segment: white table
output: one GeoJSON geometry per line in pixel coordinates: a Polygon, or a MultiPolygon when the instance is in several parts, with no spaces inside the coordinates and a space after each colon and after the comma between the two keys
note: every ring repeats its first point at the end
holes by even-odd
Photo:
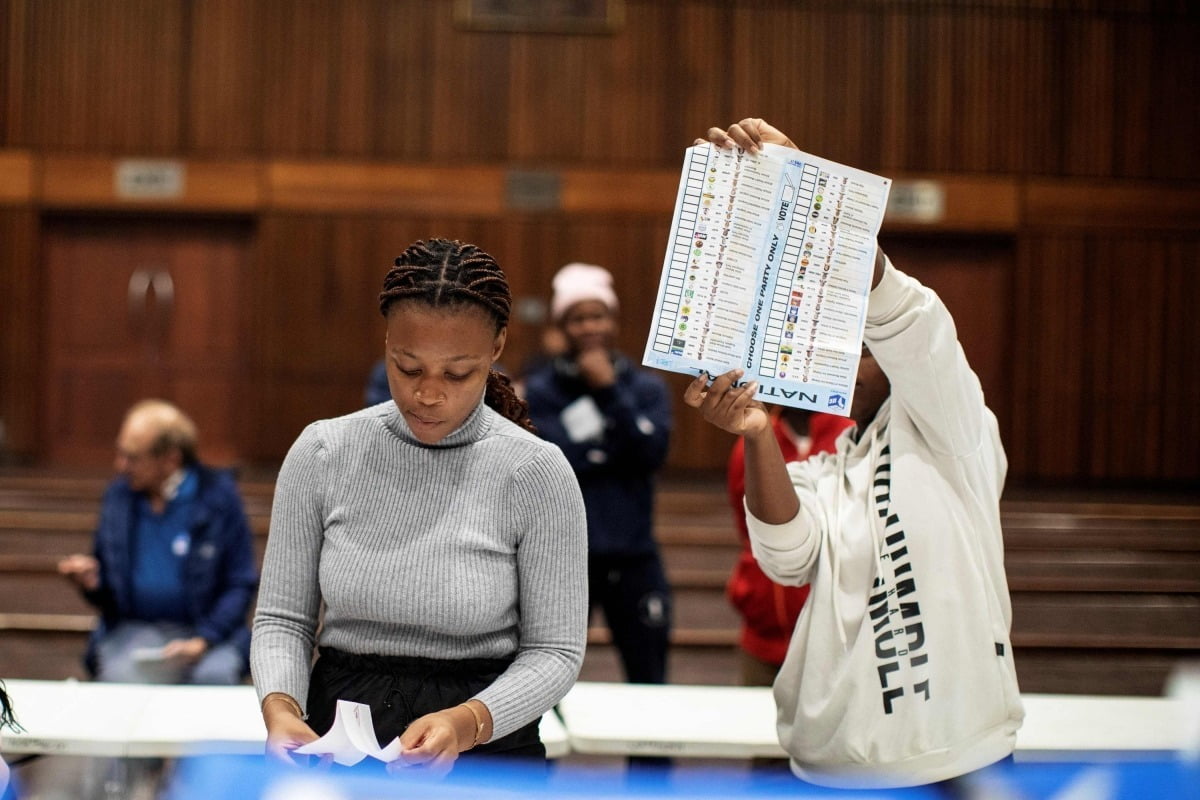
{"type": "Polygon", "coordinates": [[[177,686],[7,679],[5,683],[24,733],[4,733],[5,754],[31,753],[115,757],[174,757],[198,754],[262,754],[266,735],[253,686],[177,686]]]}
{"type": "Polygon", "coordinates": [[[1091,761],[1101,758],[1139,758],[1185,751],[1197,744],[1189,741],[1189,716],[1187,704],[1176,698],[1152,697],[1025,694],[1022,698],[1027,716],[1017,735],[1016,761],[1057,760],[1091,761]]]}
{"type": "MultiPolygon", "coordinates": [[[[775,738],[775,707],[770,688],[665,685],[661,686],[578,682],[559,705],[573,750],[588,754],[622,755],[652,755],[715,758],[781,757],[785,754],[775,738]]],[[[1173,753],[1195,745],[1189,741],[1187,706],[1173,698],[1024,694],[1026,718],[1017,738],[1016,760],[1093,760],[1099,758],[1136,758],[1173,753]]]]}
{"type": "MultiPolygon", "coordinates": [[[[114,757],[175,757],[205,754],[262,754],[266,735],[253,686],[176,686],[6,679],[6,688],[13,701],[23,733],[4,732],[3,749],[5,754],[51,754],[114,757]]],[[[561,757],[570,751],[565,729],[553,712],[548,712],[542,719],[541,735],[550,757],[561,757]]]]}
{"type": "Polygon", "coordinates": [[[572,750],[586,754],[671,756],[715,758],[785,757],[775,734],[775,705],[769,688],[683,685],[657,685],[578,682],[559,704],[572,750]]]}

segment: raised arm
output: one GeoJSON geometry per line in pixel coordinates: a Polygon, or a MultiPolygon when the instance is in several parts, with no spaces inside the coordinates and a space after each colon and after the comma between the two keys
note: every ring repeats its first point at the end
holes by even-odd
{"type": "Polygon", "coordinates": [[[891,383],[892,404],[901,404],[918,429],[934,449],[950,455],[961,456],[974,452],[982,440],[985,425],[992,415],[986,410],[979,380],[970,367],[957,337],[952,317],[936,293],[892,266],[871,292],[864,340],[891,383]]]}
{"type": "Polygon", "coordinates": [[[732,370],[714,379],[710,386],[706,375],[699,375],[685,390],[684,400],[687,405],[699,409],[705,420],[728,432],[745,438],[745,497],[748,510],[757,518],[771,524],[782,524],[796,517],[799,505],[782,452],[772,430],[769,417],[763,404],[753,399],[758,382],[736,385],[743,374],[743,370],[732,370]]]}

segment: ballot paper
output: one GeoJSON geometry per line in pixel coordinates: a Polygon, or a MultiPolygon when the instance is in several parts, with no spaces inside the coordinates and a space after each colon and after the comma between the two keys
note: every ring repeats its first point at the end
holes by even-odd
{"type": "Polygon", "coordinates": [[[332,755],[335,763],[345,766],[353,766],[369,755],[385,763],[395,760],[403,749],[398,736],[385,747],[380,747],[374,731],[370,707],[365,704],[344,700],[337,700],[334,724],[324,736],[296,749],[294,753],[309,755],[332,755]]]}
{"type": "Polygon", "coordinates": [[[687,148],[651,327],[643,359],[646,366],[693,375],[717,375],[737,367],[744,371],[742,382],[758,381],[756,400],[848,416],[861,347],[878,234],[892,181],[790,148],[765,143],[758,154],[706,143],[687,148]]]}
{"type": "Polygon", "coordinates": [[[135,647],[130,652],[130,656],[133,661],[138,662],[157,662],[165,660],[165,656],[164,647],[135,647]]]}

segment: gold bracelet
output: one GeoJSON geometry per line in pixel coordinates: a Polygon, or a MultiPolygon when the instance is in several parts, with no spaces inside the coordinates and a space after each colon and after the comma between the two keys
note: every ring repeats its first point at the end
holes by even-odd
{"type": "Polygon", "coordinates": [[[472,749],[480,744],[484,728],[484,723],[478,712],[466,702],[460,704],[460,706],[465,707],[471,714],[475,722],[475,733],[474,740],[468,749],[472,749]]]}
{"type": "Polygon", "coordinates": [[[268,695],[262,702],[263,711],[269,703],[273,701],[281,701],[286,703],[295,712],[296,716],[302,720],[306,718],[302,708],[296,700],[289,695],[281,692],[275,692],[268,695]]]}

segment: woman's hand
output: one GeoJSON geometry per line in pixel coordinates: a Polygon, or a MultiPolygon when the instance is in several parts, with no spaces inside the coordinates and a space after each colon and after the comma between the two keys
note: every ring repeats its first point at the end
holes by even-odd
{"type": "Polygon", "coordinates": [[[705,138],[697,138],[694,144],[702,144],[707,141],[719,147],[726,148],[737,146],[751,153],[760,152],[762,143],[771,143],[791,148],[798,149],[790,138],[773,126],[759,118],[746,118],[724,130],[718,127],[709,128],[705,138]]]}
{"type": "Polygon", "coordinates": [[[320,738],[299,715],[299,707],[292,698],[282,694],[272,694],[265,699],[262,707],[264,722],[267,730],[266,753],[269,758],[293,766],[297,764],[291,752],[296,748],[320,738]]]}
{"type": "Polygon", "coordinates": [[[437,776],[446,775],[452,768],[460,753],[476,745],[477,719],[484,723],[485,730],[478,741],[486,741],[490,736],[491,717],[486,708],[480,701],[474,700],[475,713],[464,704],[422,716],[411,723],[400,738],[403,749],[398,759],[388,764],[388,771],[393,772],[402,767],[423,766],[437,776]]]}
{"type": "Polygon", "coordinates": [[[735,384],[744,374],[742,370],[734,369],[714,378],[710,386],[707,374],[700,374],[685,390],[684,400],[687,405],[700,410],[705,420],[730,433],[741,436],[751,437],[771,430],[770,419],[763,404],[753,399],[758,387],[757,382],[753,381],[740,385],[735,384]]]}

